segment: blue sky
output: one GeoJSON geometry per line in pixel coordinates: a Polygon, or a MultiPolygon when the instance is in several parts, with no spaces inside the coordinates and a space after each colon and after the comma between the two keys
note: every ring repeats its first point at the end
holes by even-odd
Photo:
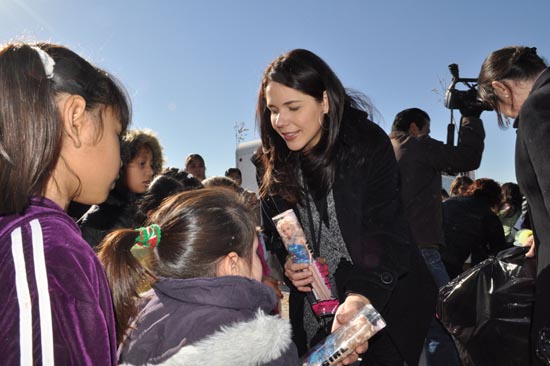
{"type": "MultiPolygon", "coordinates": [[[[207,176],[220,175],[235,163],[235,124],[243,121],[248,129],[246,140],[258,139],[254,119],[256,96],[263,70],[277,55],[294,48],[307,48],[324,58],[346,86],[367,95],[380,113],[376,120],[388,133],[395,114],[404,108],[418,107],[427,111],[432,119],[431,136],[444,141],[450,113],[443,105],[441,93],[450,81],[449,64],[458,63],[462,77],[476,77],[483,60],[490,52],[501,47],[518,44],[536,46],[542,56],[550,60],[550,28],[547,20],[550,4],[547,0],[526,1],[466,0],[461,1],[435,0],[420,1],[396,0],[285,0],[275,1],[253,0],[199,0],[119,1],[0,0],[0,43],[15,40],[46,40],[66,45],[94,63],[115,75],[127,88],[133,103],[133,128],[149,128],[156,132],[164,148],[168,165],[182,167],[187,154],[199,153],[206,159],[207,176]]],[[[482,115],[487,135],[483,160],[476,177],[489,177],[501,182],[515,181],[514,164],[515,129],[499,130],[493,111],[482,115]]]]}

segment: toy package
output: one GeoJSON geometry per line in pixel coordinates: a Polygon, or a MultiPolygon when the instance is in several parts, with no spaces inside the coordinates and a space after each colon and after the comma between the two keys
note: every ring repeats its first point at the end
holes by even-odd
{"type": "Polygon", "coordinates": [[[316,302],[330,300],[333,304],[335,300],[337,308],[338,302],[333,298],[328,277],[328,267],[325,263],[321,263],[314,258],[312,249],[307,242],[306,237],[294,211],[290,209],[272,218],[279,234],[288,251],[294,258],[294,263],[311,263],[315,265],[311,266],[313,277],[312,289],[316,302]]]}
{"type": "Polygon", "coordinates": [[[303,359],[302,366],[327,366],[332,365],[342,360],[354,351],[356,347],[364,343],[380,330],[387,325],[381,316],[371,304],[366,304],[348,323],[342,326],[328,336],[320,343],[309,351],[303,359]]]}

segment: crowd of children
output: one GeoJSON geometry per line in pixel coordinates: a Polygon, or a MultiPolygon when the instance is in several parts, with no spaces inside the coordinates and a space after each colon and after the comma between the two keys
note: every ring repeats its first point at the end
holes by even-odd
{"type": "MultiPolygon", "coordinates": [[[[198,153],[187,156],[184,169],[166,168],[161,143],[151,130],[130,130],[131,104],[122,84],[66,47],[49,43],[9,43],[0,47],[0,272],[4,281],[0,294],[3,310],[0,320],[0,345],[2,364],[47,365],[148,365],[299,365],[301,356],[326,335],[310,309],[311,275],[309,263],[297,263],[283,246],[297,241],[296,229],[280,221],[280,238],[271,218],[292,207],[301,220],[300,243],[308,243],[314,256],[322,258],[339,307],[331,319],[333,331],[347,322],[364,304],[372,304],[386,320],[387,327],[371,340],[363,343],[335,364],[418,365],[430,321],[435,312],[436,289],[418,248],[411,243],[399,199],[399,169],[388,136],[370,120],[362,98],[348,94],[333,71],[320,58],[307,50],[294,50],[274,60],[265,71],[258,98],[258,120],[263,144],[254,160],[259,167],[259,194],[241,188],[242,175],[238,168],[227,169],[224,177],[206,177],[205,161],[198,153]],[[292,292],[290,322],[278,315],[282,279],[292,292]],[[278,258],[285,278],[272,278],[271,253],[278,258]]],[[[493,180],[458,178],[441,205],[446,246],[440,254],[451,278],[510,245],[520,225],[529,225],[518,186],[511,182],[501,186],[493,180]]],[[[546,324],[539,310],[537,321],[546,324]]],[[[534,216],[535,224],[541,225],[540,216],[534,216]]]]}

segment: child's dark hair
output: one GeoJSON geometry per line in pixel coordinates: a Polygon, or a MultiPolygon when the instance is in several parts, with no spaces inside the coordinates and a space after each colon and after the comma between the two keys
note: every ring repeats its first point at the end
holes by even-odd
{"type": "Polygon", "coordinates": [[[242,173],[240,169],[238,168],[230,168],[226,170],[224,175],[226,176],[224,177],[230,177],[231,174],[235,174],[242,178],[242,173]]]}
{"type": "Polygon", "coordinates": [[[238,194],[244,193],[244,189],[238,186],[236,182],[232,179],[225,176],[215,176],[206,179],[201,182],[206,187],[221,187],[228,188],[232,190],[238,194]]]}
{"type": "Polygon", "coordinates": [[[121,342],[129,325],[129,320],[137,315],[138,290],[144,282],[148,282],[157,277],[164,277],[182,279],[201,277],[215,277],[218,261],[231,252],[235,252],[251,265],[253,256],[253,244],[256,232],[252,215],[236,194],[226,189],[215,189],[205,188],[180,193],[165,200],[148,221],[147,224],[155,223],[161,227],[161,241],[151,252],[149,260],[150,270],[146,269],[132,254],[131,249],[138,234],[136,230],[129,229],[117,230],[106,237],[100,247],[99,257],[104,266],[112,290],[117,326],[117,340],[121,342]]]}
{"type": "Polygon", "coordinates": [[[141,148],[145,147],[150,150],[153,156],[153,167],[154,175],[157,175],[161,173],[164,161],[163,154],[163,150],[157,137],[152,131],[147,129],[143,130],[137,129],[129,130],[121,136],[121,160],[123,165],[125,166],[137,156],[141,148]]]}
{"type": "Polygon", "coordinates": [[[56,102],[56,96],[64,93],[81,96],[86,102],[87,111],[97,111],[98,131],[98,140],[103,131],[102,116],[106,107],[110,107],[119,116],[123,132],[129,123],[131,111],[130,101],[122,86],[110,75],[89,63],[74,52],[62,46],[46,43],[27,44],[23,43],[11,43],[0,47],[0,148],[0,214],[5,214],[24,211],[28,205],[30,197],[34,195],[43,195],[51,172],[60,157],[63,128],[61,118],[56,102]],[[54,60],[53,75],[48,76],[37,49],[41,50],[54,60]]]}
{"type": "Polygon", "coordinates": [[[161,204],[163,200],[172,195],[188,190],[181,182],[167,175],[160,175],[153,179],[153,180],[144,194],[137,202],[136,225],[142,225],[147,218],[148,213],[158,208],[161,204]]]}
{"type": "Polygon", "coordinates": [[[192,175],[182,170],[175,167],[168,167],[163,170],[161,174],[165,176],[168,176],[172,178],[177,180],[185,186],[185,190],[198,189],[204,187],[201,181],[196,178],[192,175]]]}

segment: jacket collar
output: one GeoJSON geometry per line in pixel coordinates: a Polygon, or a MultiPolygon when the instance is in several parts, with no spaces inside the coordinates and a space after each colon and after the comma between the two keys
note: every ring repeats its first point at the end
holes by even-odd
{"type": "Polygon", "coordinates": [[[210,305],[221,307],[239,309],[247,309],[256,310],[258,307],[268,313],[275,307],[277,300],[273,290],[258,281],[239,276],[222,276],[224,277],[206,278],[180,279],[168,278],[160,278],[153,287],[156,292],[183,302],[190,303],[210,305]]]}
{"type": "MultiPolygon", "coordinates": [[[[529,94],[530,95],[536,91],[538,89],[546,84],[550,83],[550,67],[548,67],[541,73],[535,81],[531,90],[529,94]]],[[[519,116],[515,119],[513,124],[513,128],[518,128],[519,122],[519,116]]]]}

